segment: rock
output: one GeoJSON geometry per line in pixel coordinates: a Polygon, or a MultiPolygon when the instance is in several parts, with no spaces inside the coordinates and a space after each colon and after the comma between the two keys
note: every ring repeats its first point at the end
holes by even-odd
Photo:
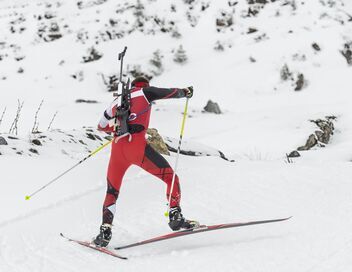
{"type": "Polygon", "coordinates": [[[252,28],[250,27],[247,32],[247,34],[251,34],[257,32],[258,30],[256,28],[252,28]]]}
{"type": "Polygon", "coordinates": [[[83,140],[79,140],[79,144],[80,143],[83,145],[87,145],[83,140]]]}
{"type": "Polygon", "coordinates": [[[104,139],[108,141],[111,141],[113,138],[113,136],[105,136],[104,139]]]}
{"type": "Polygon", "coordinates": [[[41,144],[40,140],[36,139],[33,139],[32,142],[33,144],[38,146],[42,146],[42,142],[41,144]]]}
{"type": "Polygon", "coordinates": [[[147,131],[148,138],[147,141],[153,148],[154,149],[161,154],[168,155],[170,155],[170,153],[164,141],[160,135],[159,134],[157,130],[153,128],[149,128],[147,131]]]}
{"type": "Polygon", "coordinates": [[[306,146],[302,146],[297,149],[299,151],[309,150],[310,149],[316,145],[318,141],[317,140],[315,134],[311,134],[308,139],[305,145],[306,146]]]}
{"type": "Polygon", "coordinates": [[[296,83],[296,86],[294,90],[297,91],[298,91],[302,90],[305,85],[305,79],[303,74],[301,73],[299,74],[298,75],[296,83]]]}
{"type": "Polygon", "coordinates": [[[251,63],[255,63],[256,61],[256,59],[255,58],[251,56],[249,59],[251,63]]]}
{"type": "Polygon", "coordinates": [[[35,154],[39,154],[39,152],[35,149],[31,148],[30,150],[29,148],[29,151],[35,154]]]}
{"type": "Polygon", "coordinates": [[[313,49],[317,51],[321,51],[321,50],[320,46],[316,43],[313,43],[312,45],[313,49]]]}
{"type": "Polygon", "coordinates": [[[348,43],[347,42],[344,46],[344,49],[340,51],[341,53],[345,58],[349,66],[350,65],[351,67],[352,63],[352,42],[348,43]]]}
{"type": "Polygon", "coordinates": [[[288,156],[290,158],[296,158],[301,156],[299,152],[295,150],[291,152],[288,156]]]}
{"type": "Polygon", "coordinates": [[[0,145],[8,145],[8,144],[5,138],[4,138],[0,136],[0,145]]]}
{"type": "Polygon", "coordinates": [[[93,134],[96,139],[100,141],[104,141],[103,140],[99,135],[93,134]]]}
{"type": "Polygon", "coordinates": [[[95,100],[88,100],[82,99],[78,99],[74,102],[79,103],[95,104],[99,102],[95,100]]]}
{"type": "Polygon", "coordinates": [[[204,111],[207,112],[218,114],[221,114],[222,113],[218,104],[217,103],[210,100],[206,103],[208,104],[204,107],[204,111]]]}
{"type": "Polygon", "coordinates": [[[233,15],[233,13],[222,11],[221,12],[220,17],[216,19],[216,24],[218,31],[223,28],[226,28],[232,26],[234,22],[233,15]]]}
{"type": "Polygon", "coordinates": [[[87,137],[88,138],[95,141],[96,139],[94,135],[90,133],[86,133],[87,137]]]}
{"type": "Polygon", "coordinates": [[[103,54],[99,52],[93,47],[92,47],[88,49],[88,56],[83,56],[83,63],[86,63],[96,61],[102,58],[103,54]]]}
{"type": "Polygon", "coordinates": [[[328,144],[332,135],[333,135],[334,127],[334,126],[331,120],[328,119],[328,116],[327,119],[328,120],[317,119],[319,120],[311,120],[311,122],[315,123],[320,129],[322,131],[316,131],[315,133],[319,142],[326,144],[328,144]]]}

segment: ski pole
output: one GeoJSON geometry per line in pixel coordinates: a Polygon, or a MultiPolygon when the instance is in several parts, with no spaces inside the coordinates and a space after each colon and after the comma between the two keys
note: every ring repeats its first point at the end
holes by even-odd
{"type": "Polygon", "coordinates": [[[93,156],[107,146],[113,141],[111,139],[110,141],[104,144],[91,153],[86,157],[81,160],[76,164],[72,167],[61,174],[43,186],[31,194],[26,196],[25,195],[25,200],[29,200],[35,195],[46,188],[53,183],[70,171],[85,161],[89,158],[93,156]]]}
{"type": "Polygon", "coordinates": [[[175,164],[174,171],[172,179],[171,189],[169,195],[169,197],[167,205],[167,211],[165,212],[165,216],[168,217],[171,203],[171,198],[174,186],[175,178],[176,178],[176,174],[180,152],[183,135],[184,131],[185,123],[187,115],[189,98],[187,98],[184,110],[182,123],[181,128],[180,136],[179,141],[177,152],[177,154],[175,164]]]}

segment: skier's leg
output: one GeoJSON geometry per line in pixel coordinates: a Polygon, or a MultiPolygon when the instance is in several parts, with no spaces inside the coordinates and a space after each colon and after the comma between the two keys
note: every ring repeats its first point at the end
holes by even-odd
{"type": "Polygon", "coordinates": [[[171,193],[171,201],[170,206],[175,207],[180,205],[181,194],[179,180],[176,174],[172,193],[171,190],[173,174],[175,173],[165,158],[156,151],[148,144],[145,146],[145,150],[143,159],[139,166],[148,172],[165,182],[167,186],[167,190],[166,195],[168,200],[171,193]]]}
{"type": "Polygon", "coordinates": [[[106,195],[103,206],[103,215],[102,224],[113,224],[114,215],[116,210],[116,201],[118,197],[120,188],[122,183],[122,179],[125,173],[129,166],[126,162],[116,161],[112,155],[109,162],[107,178],[107,188],[106,195]]]}
{"type": "Polygon", "coordinates": [[[167,201],[171,193],[171,199],[169,215],[169,225],[172,230],[187,229],[197,228],[199,226],[199,222],[192,220],[188,220],[184,218],[181,212],[180,202],[181,194],[179,180],[176,174],[175,178],[174,185],[172,192],[171,192],[172,180],[174,172],[164,157],[154,150],[148,143],[145,147],[145,151],[143,159],[140,165],[143,169],[157,177],[162,180],[167,184],[167,201]]]}
{"type": "Polygon", "coordinates": [[[106,195],[103,206],[103,213],[102,224],[100,227],[100,232],[93,242],[96,246],[102,247],[106,247],[109,243],[111,239],[112,235],[112,223],[114,218],[115,212],[116,201],[118,197],[123,177],[130,164],[122,155],[121,151],[121,147],[118,142],[117,144],[113,143],[112,148],[108,169],[107,182],[107,190],[106,195]]]}

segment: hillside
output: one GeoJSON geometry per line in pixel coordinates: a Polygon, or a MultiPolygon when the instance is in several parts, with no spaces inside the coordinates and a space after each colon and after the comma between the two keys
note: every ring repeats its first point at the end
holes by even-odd
{"type": "MultiPolygon", "coordinates": [[[[218,271],[349,271],[352,267],[349,255],[352,248],[350,191],[352,136],[351,82],[352,56],[352,3],[347,0],[208,1],[204,0],[165,1],[155,0],[115,1],[111,0],[49,1],[0,0],[0,168],[2,189],[0,193],[0,271],[91,271],[121,268],[125,271],[150,271],[162,268],[171,271],[218,271]],[[97,234],[101,216],[101,206],[105,192],[105,176],[110,151],[108,147],[68,174],[30,201],[24,201],[24,197],[72,166],[103,142],[87,139],[87,132],[99,135],[94,129],[103,111],[113,98],[112,93],[120,70],[116,55],[128,45],[124,69],[127,78],[141,73],[149,77],[154,86],[177,87],[194,86],[195,94],[191,100],[184,138],[184,147],[194,151],[206,150],[211,156],[192,157],[181,155],[179,169],[185,215],[206,224],[294,216],[289,222],[206,234],[123,251],[131,260],[124,262],[69,244],[58,236],[60,232],[81,239],[89,240],[97,234]],[[209,99],[218,103],[222,114],[206,113],[203,109],[209,99]],[[219,159],[215,150],[223,151],[234,163],[219,159]],[[299,157],[286,158],[291,151],[299,151],[299,157]],[[13,128],[16,112],[20,109],[17,127],[13,128]],[[32,140],[41,140],[42,146],[35,145],[32,140]]],[[[119,200],[112,244],[118,245],[149,238],[169,231],[163,212],[165,208],[164,185],[138,168],[132,167],[127,174],[119,200]]],[[[178,138],[184,99],[159,101],[153,107],[151,123],[166,140],[178,138]]],[[[165,158],[174,166],[175,157],[173,153],[165,158]]]]}

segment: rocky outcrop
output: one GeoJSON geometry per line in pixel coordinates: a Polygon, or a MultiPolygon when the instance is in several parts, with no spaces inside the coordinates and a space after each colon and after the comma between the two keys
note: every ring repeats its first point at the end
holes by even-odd
{"type": "Polygon", "coordinates": [[[334,116],[328,116],[324,118],[326,119],[309,120],[314,123],[315,123],[320,130],[316,130],[314,133],[309,136],[307,140],[305,145],[303,146],[298,147],[297,151],[302,151],[309,150],[313,147],[317,146],[321,147],[325,147],[326,143],[327,145],[331,139],[331,137],[334,133],[334,123],[333,123],[337,118],[334,116]]]}
{"type": "MultiPolygon", "coordinates": [[[[185,140],[184,140],[181,147],[180,152],[180,154],[190,156],[214,156],[219,157],[227,161],[231,162],[235,162],[235,160],[227,158],[224,153],[219,150],[215,149],[211,147],[200,144],[201,143],[192,142],[185,140]]],[[[169,151],[177,153],[178,152],[178,148],[179,140],[174,138],[169,137],[165,136],[165,142],[169,151]]]]}
{"type": "Polygon", "coordinates": [[[170,153],[163,139],[159,134],[156,128],[149,128],[147,131],[147,137],[148,135],[147,141],[153,148],[155,150],[161,154],[168,155],[170,155],[170,153]]]}

